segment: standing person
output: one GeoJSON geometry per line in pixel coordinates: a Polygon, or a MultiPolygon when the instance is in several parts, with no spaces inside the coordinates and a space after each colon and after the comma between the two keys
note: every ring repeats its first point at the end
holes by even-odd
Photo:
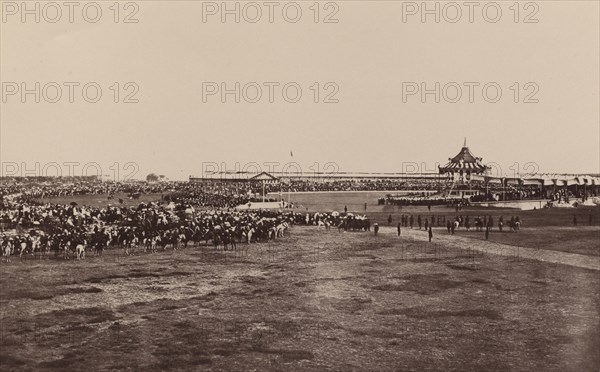
{"type": "Polygon", "coordinates": [[[399,237],[401,234],[401,224],[402,223],[398,222],[397,227],[397,233],[399,237]]]}
{"type": "Polygon", "coordinates": [[[488,240],[489,236],[489,232],[490,228],[489,226],[490,225],[486,226],[485,231],[485,240],[488,240]]]}
{"type": "Polygon", "coordinates": [[[409,218],[410,226],[411,230],[412,229],[414,224],[414,218],[411,214],[410,216],[410,220],[409,218]]]}
{"type": "Polygon", "coordinates": [[[393,215],[389,214],[388,219],[388,226],[390,226],[393,220],[392,216],[393,215]]]}
{"type": "Polygon", "coordinates": [[[378,223],[375,223],[373,224],[374,228],[374,235],[377,235],[379,230],[379,226],[378,223]]]}
{"type": "Polygon", "coordinates": [[[347,213],[348,209],[346,205],[344,208],[344,213],[347,213]]]}
{"type": "Polygon", "coordinates": [[[364,206],[364,210],[366,213],[367,209],[367,204],[365,201],[364,206]]]}
{"type": "Polygon", "coordinates": [[[448,219],[446,225],[448,233],[451,233],[451,223],[448,219]]]}
{"type": "Polygon", "coordinates": [[[417,219],[418,227],[419,225],[419,230],[421,230],[422,226],[422,220],[420,215],[418,215],[417,219]]]}
{"type": "Polygon", "coordinates": [[[488,226],[491,228],[489,229],[493,229],[493,220],[492,216],[489,216],[488,219],[488,226]]]}
{"type": "Polygon", "coordinates": [[[451,226],[451,234],[454,235],[455,231],[455,224],[449,221],[451,226]]]}
{"type": "Polygon", "coordinates": [[[433,234],[431,226],[429,226],[428,232],[429,242],[433,241],[432,240],[433,234]]]}
{"type": "Polygon", "coordinates": [[[425,230],[428,230],[429,224],[429,220],[427,219],[425,219],[425,230]]]}

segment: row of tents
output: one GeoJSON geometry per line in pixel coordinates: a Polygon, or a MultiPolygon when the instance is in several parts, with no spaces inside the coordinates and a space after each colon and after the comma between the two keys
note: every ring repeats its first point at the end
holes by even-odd
{"type": "Polygon", "coordinates": [[[600,176],[592,175],[585,175],[579,176],[560,174],[553,174],[548,173],[544,174],[537,174],[529,176],[525,178],[496,177],[481,175],[471,175],[471,181],[478,181],[488,184],[511,185],[526,185],[547,186],[559,186],[559,187],[576,185],[585,186],[600,186],[600,176]]]}

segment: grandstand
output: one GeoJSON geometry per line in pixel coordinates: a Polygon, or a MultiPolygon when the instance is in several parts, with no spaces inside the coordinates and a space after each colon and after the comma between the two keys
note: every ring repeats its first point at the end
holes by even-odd
{"type": "Polygon", "coordinates": [[[206,172],[200,177],[189,176],[189,182],[210,185],[228,184],[245,185],[255,187],[262,184],[262,188],[268,192],[286,191],[299,192],[324,191],[428,191],[427,194],[438,193],[435,197],[452,198],[473,198],[481,201],[527,199],[550,199],[559,194],[581,197],[600,195],[600,174],[550,174],[546,173],[532,174],[520,177],[491,176],[491,167],[483,163],[482,158],[474,155],[468,146],[465,138],[463,146],[456,156],[448,159],[448,163],[438,167],[438,172],[412,172],[408,173],[390,172],[385,173],[367,172],[284,172],[216,171],[206,172]]]}
{"type": "Polygon", "coordinates": [[[233,171],[217,171],[213,172],[207,172],[201,176],[190,176],[189,181],[193,183],[234,182],[248,182],[259,181],[263,178],[268,178],[270,183],[285,182],[289,180],[299,181],[325,182],[330,181],[359,181],[400,180],[423,180],[436,181],[441,179],[440,174],[435,172],[419,173],[403,173],[393,172],[389,173],[367,172],[308,172],[304,173],[298,172],[255,172],[233,171]]]}

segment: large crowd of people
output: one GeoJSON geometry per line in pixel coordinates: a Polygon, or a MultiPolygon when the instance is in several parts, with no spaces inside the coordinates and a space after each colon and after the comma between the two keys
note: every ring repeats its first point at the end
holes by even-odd
{"type": "Polygon", "coordinates": [[[94,177],[80,178],[67,181],[60,178],[47,178],[30,180],[24,179],[12,182],[0,182],[0,197],[12,194],[21,194],[22,197],[32,199],[40,199],[52,197],[57,197],[81,195],[113,195],[119,193],[126,193],[130,194],[141,193],[159,193],[164,192],[175,187],[176,183],[158,183],[136,182],[100,182],[94,177]]]}
{"type": "Polygon", "coordinates": [[[441,190],[446,182],[435,179],[361,179],[339,180],[320,180],[316,181],[310,180],[292,179],[289,183],[271,184],[267,186],[269,192],[312,192],[339,191],[391,191],[414,190],[441,190]]]}
{"type": "Polygon", "coordinates": [[[469,199],[459,198],[448,198],[441,196],[428,196],[418,193],[416,194],[411,194],[403,196],[392,196],[390,195],[384,198],[378,198],[378,205],[412,206],[425,206],[429,207],[434,206],[461,207],[467,206],[470,204],[469,199]]]}

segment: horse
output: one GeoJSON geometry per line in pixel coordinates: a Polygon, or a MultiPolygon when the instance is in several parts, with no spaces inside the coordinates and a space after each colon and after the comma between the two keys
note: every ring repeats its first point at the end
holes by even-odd
{"type": "Polygon", "coordinates": [[[224,250],[227,250],[227,245],[230,244],[232,250],[237,250],[237,247],[235,239],[235,238],[230,230],[224,234],[223,235],[223,244],[224,250]]]}
{"type": "Polygon", "coordinates": [[[319,228],[320,226],[324,226],[325,230],[329,231],[331,228],[331,222],[328,220],[320,220],[318,224],[319,228]]]}
{"type": "Polygon", "coordinates": [[[277,228],[275,227],[272,227],[268,228],[268,238],[269,240],[274,239],[277,237],[277,228]]]}
{"type": "Polygon", "coordinates": [[[213,245],[215,250],[218,250],[218,248],[222,241],[220,234],[213,233],[213,235],[212,239],[213,245]]]}
{"type": "Polygon", "coordinates": [[[152,237],[150,243],[150,249],[152,253],[155,253],[156,251],[157,245],[160,241],[161,239],[159,235],[152,237]]]}
{"type": "Polygon", "coordinates": [[[22,257],[23,253],[27,253],[28,247],[28,242],[25,240],[21,242],[20,243],[19,247],[20,245],[19,255],[20,259],[22,257]]]}
{"type": "Polygon", "coordinates": [[[160,236],[157,242],[158,244],[159,242],[162,249],[162,251],[166,251],[166,248],[169,243],[169,236],[165,233],[161,238],[160,236]]]}
{"type": "Polygon", "coordinates": [[[209,245],[209,241],[212,241],[214,238],[214,232],[209,230],[206,230],[202,236],[202,238],[201,239],[205,241],[205,246],[207,246],[209,245]]]}
{"type": "Polygon", "coordinates": [[[276,226],[276,237],[283,237],[285,231],[288,227],[289,226],[286,221],[276,226]]]}
{"type": "Polygon", "coordinates": [[[144,237],[141,242],[141,244],[144,248],[144,253],[145,253],[149,250],[150,246],[151,238],[149,237],[144,237]]]}
{"type": "Polygon", "coordinates": [[[85,245],[83,244],[78,244],[75,249],[75,252],[77,260],[84,259],[85,259],[85,245]]]}
{"type": "Polygon", "coordinates": [[[94,244],[94,252],[96,256],[102,257],[104,251],[105,245],[103,241],[99,241],[94,244]]]}
{"type": "Polygon", "coordinates": [[[10,257],[12,248],[12,244],[9,242],[4,243],[1,248],[2,250],[2,256],[6,258],[5,259],[7,263],[10,262],[10,257]]]}
{"type": "Polygon", "coordinates": [[[104,249],[110,244],[110,234],[108,233],[99,233],[101,234],[97,234],[92,237],[92,245],[94,248],[94,252],[95,256],[103,256],[104,249]]]}
{"type": "Polygon", "coordinates": [[[41,240],[39,236],[35,236],[31,241],[31,251],[32,255],[34,255],[36,250],[40,250],[40,254],[42,250],[42,247],[41,240]]]}
{"type": "Polygon", "coordinates": [[[134,236],[129,242],[129,246],[131,250],[132,251],[128,254],[132,254],[136,251],[135,250],[139,243],[139,241],[138,237],[134,236]]]}
{"type": "Polygon", "coordinates": [[[246,228],[241,229],[239,233],[240,242],[244,242],[244,240],[247,244],[251,244],[252,240],[252,237],[255,231],[253,228],[246,227],[246,228]]]}
{"type": "Polygon", "coordinates": [[[53,243],[53,239],[49,238],[47,238],[47,239],[43,245],[43,249],[42,252],[45,257],[50,251],[52,247],[53,243]]]}
{"type": "Polygon", "coordinates": [[[197,228],[191,235],[191,239],[193,243],[193,245],[200,245],[200,243],[203,239],[204,235],[202,230],[199,228],[197,228]]]}
{"type": "Polygon", "coordinates": [[[129,241],[126,239],[125,239],[121,241],[121,245],[124,251],[125,256],[126,255],[130,255],[130,250],[129,252],[130,246],[129,241]]]}
{"type": "Polygon", "coordinates": [[[180,233],[178,236],[178,243],[180,243],[181,244],[183,248],[187,248],[188,239],[186,235],[184,233],[180,233]]]}
{"type": "Polygon", "coordinates": [[[71,241],[66,241],[62,249],[63,251],[63,257],[65,260],[69,260],[70,259],[71,241]]]}

